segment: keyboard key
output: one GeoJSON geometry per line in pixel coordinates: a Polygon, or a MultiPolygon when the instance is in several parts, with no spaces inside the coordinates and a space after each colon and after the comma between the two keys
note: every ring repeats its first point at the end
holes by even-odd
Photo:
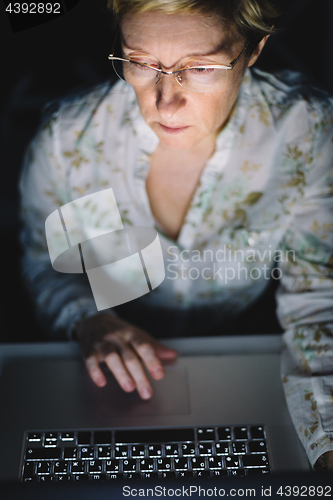
{"type": "Polygon", "coordinates": [[[61,435],[61,440],[65,442],[74,442],[75,438],[74,432],[62,432],[61,435]]]}
{"type": "MultiPolygon", "coordinates": [[[[172,479],[176,478],[176,474],[175,471],[165,471],[161,473],[161,478],[166,479],[172,479]]],[[[182,472],[177,473],[179,474],[182,472]]]]}
{"type": "Polygon", "coordinates": [[[183,470],[187,470],[188,468],[188,463],[187,458],[183,457],[181,458],[174,458],[174,467],[176,471],[183,470]]]}
{"type": "Polygon", "coordinates": [[[64,459],[71,460],[73,459],[74,460],[78,458],[78,448],[74,447],[67,447],[65,448],[63,453],[64,459]]]}
{"type": "Polygon", "coordinates": [[[44,441],[46,442],[57,441],[57,433],[51,432],[47,432],[46,434],[45,432],[44,441]]]}
{"type": "Polygon", "coordinates": [[[270,469],[266,468],[249,468],[247,469],[246,470],[246,476],[252,477],[253,476],[259,476],[264,475],[271,474],[271,473],[270,469]]]}
{"type": "Polygon", "coordinates": [[[124,459],[123,461],[122,459],[123,468],[123,472],[135,472],[136,470],[136,460],[134,459],[124,459]]]}
{"type": "Polygon", "coordinates": [[[215,444],[216,452],[217,455],[228,455],[229,453],[229,446],[228,442],[220,442],[215,444]]]}
{"type": "Polygon", "coordinates": [[[195,456],[195,444],[193,443],[184,443],[181,445],[182,451],[182,456],[187,457],[195,456]]]}
{"type": "Polygon", "coordinates": [[[76,474],[72,476],[74,481],[78,482],[76,481],[87,482],[89,480],[89,476],[86,474],[76,474]]]}
{"type": "Polygon", "coordinates": [[[198,445],[199,455],[201,456],[205,456],[212,455],[213,453],[213,443],[199,443],[198,445]]]}
{"type": "Polygon", "coordinates": [[[51,475],[42,475],[38,476],[39,478],[39,482],[49,482],[54,481],[56,480],[55,476],[51,475]]]}
{"type": "Polygon", "coordinates": [[[238,441],[240,442],[233,442],[232,445],[232,450],[233,454],[245,454],[246,452],[246,446],[245,442],[244,442],[238,441]]]}
{"type": "Polygon", "coordinates": [[[178,445],[176,444],[166,444],[165,447],[165,454],[167,457],[178,456],[179,456],[179,452],[178,445]]]}
{"type": "Polygon", "coordinates": [[[101,460],[93,460],[88,462],[88,472],[91,473],[91,472],[95,473],[99,473],[103,471],[103,461],[101,460]]]}
{"type": "Polygon", "coordinates": [[[39,432],[35,433],[31,432],[33,433],[28,433],[28,441],[31,442],[41,442],[42,436],[43,435],[39,432]]]}
{"type": "Polygon", "coordinates": [[[85,462],[83,461],[73,461],[72,463],[71,472],[74,473],[84,473],[85,469],[85,462]]]}
{"type": "Polygon", "coordinates": [[[127,476],[120,473],[112,473],[108,475],[107,478],[111,480],[118,480],[122,479],[126,477],[127,476]]]}
{"type": "Polygon", "coordinates": [[[160,471],[167,471],[171,470],[171,459],[169,458],[159,458],[156,460],[157,470],[160,471]]]}
{"type": "Polygon", "coordinates": [[[142,472],[153,471],[154,469],[154,460],[151,458],[147,459],[141,459],[140,462],[140,471],[142,472]]]}
{"type": "Polygon", "coordinates": [[[240,468],[236,469],[231,469],[227,472],[229,472],[229,477],[245,477],[245,473],[244,469],[240,468]]]}
{"type": "Polygon", "coordinates": [[[250,429],[250,431],[252,439],[261,439],[265,438],[265,435],[263,426],[251,426],[250,429]]]}
{"type": "Polygon", "coordinates": [[[229,455],[225,457],[226,468],[236,468],[240,467],[240,461],[238,456],[229,455]]]}
{"type": "Polygon", "coordinates": [[[78,438],[77,443],[80,445],[90,445],[91,441],[91,432],[89,431],[80,431],[82,432],[78,432],[78,438]]]}
{"type": "Polygon", "coordinates": [[[32,477],[27,477],[23,478],[23,482],[37,482],[38,476],[30,476],[32,477]]]}
{"type": "Polygon", "coordinates": [[[57,474],[65,474],[68,472],[69,468],[69,462],[67,461],[61,460],[63,461],[58,461],[54,463],[54,473],[57,474]]]}
{"type": "Polygon", "coordinates": [[[211,477],[214,478],[228,477],[228,471],[225,469],[222,469],[218,470],[213,470],[211,474],[211,477]]]}
{"type": "Polygon", "coordinates": [[[57,475],[56,477],[56,481],[59,482],[67,482],[72,480],[72,476],[68,474],[67,475],[63,474],[65,475],[57,475]]]}
{"type": "Polygon", "coordinates": [[[203,458],[196,457],[190,459],[193,471],[194,470],[206,469],[205,468],[205,459],[203,458]]]}
{"type": "Polygon", "coordinates": [[[148,448],[148,456],[152,458],[157,457],[161,457],[162,455],[162,446],[160,445],[149,445],[148,448]]]}
{"type": "Polygon", "coordinates": [[[185,470],[187,471],[179,471],[178,474],[178,478],[184,479],[193,478],[193,474],[195,474],[191,471],[185,470]]]}
{"type": "Polygon", "coordinates": [[[30,462],[26,462],[24,466],[23,477],[24,478],[29,478],[33,476],[34,475],[34,471],[35,463],[37,462],[33,462],[34,461],[30,462]]]}
{"type": "Polygon", "coordinates": [[[115,453],[115,457],[118,458],[127,458],[128,456],[128,450],[127,446],[122,445],[118,445],[114,447],[115,453]]]}
{"type": "Polygon", "coordinates": [[[229,427],[219,427],[218,430],[218,437],[220,441],[227,441],[231,440],[231,428],[229,427]]]}
{"type": "Polygon", "coordinates": [[[235,427],[234,430],[234,436],[235,440],[246,440],[248,439],[248,435],[247,428],[245,427],[235,427]]]}
{"type": "Polygon", "coordinates": [[[222,458],[218,457],[208,457],[208,466],[210,470],[219,469],[220,469],[223,467],[222,458]]]}
{"type": "Polygon", "coordinates": [[[141,458],[145,456],[145,449],[144,445],[135,445],[131,446],[131,454],[132,458],[141,458]]]}
{"type": "Polygon", "coordinates": [[[94,458],[94,447],[82,447],[81,450],[81,459],[90,459],[94,458]]]}
{"type": "Polygon", "coordinates": [[[111,456],[111,447],[109,446],[99,446],[97,450],[97,454],[98,458],[110,458],[111,456]]]}
{"type": "Polygon", "coordinates": [[[60,459],[61,455],[61,449],[59,448],[46,448],[43,447],[39,448],[28,448],[26,451],[26,458],[30,460],[41,460],[56,459],[60,459]]]}
{"type": "Polygon", "coordinates": [[[105,481],[107,477],[105,473],[99,473],[101,474],[94,473],[96,474],[90,474],[90,479],[94,481],[98,480],[99,481],[105,481]]]}
{"type": "Polygon", "coordinates": [[[245,467],[267,467],[268,463],[268,456],[265,454],[254,454],[252,455],[244,455],[242,458],[244,468],[245,467]]]}
{"type": "Polygon", "coordinates": [[[249,444],[249,449],[250,453],[264,453],[268,450],[267,449],[265,441],[261,441],[263,440],[259,441],[251,441],[247,444],[249,444]]]}
{"type": "Polygon", "coordinates": [[[112,440],[112,436],[111,431],[95,431],[94,436],[94,441],[95,445],[102,444],[111,444],[112,440]]]}
{"type": "Polygon", "coordinates": [[[197,437],[199,441],[215,441],[215,429],[213,428],[199,428],[201,429],[197,429],[197,437]]]}
{"type": "Polygon", "coordinates": [[[206,478],[210,478],[210,471],[206,470],[198,470],[197,472],[196,470],[196,474],[195,472],[197,478],[201,478],[204,479],[206,478]]]}
{"type": "Polygon", "coordinates": [[[145,472],[142,474],[142,478],[145,479],[156,479],[154,480],[158,479],[158,473],[156,472],[145,472]]]}
{"type": "Polygon", "coordinates": [[[127,473],[123,475],[123,479],[126,480],[137,480],[141,479],[141,475],[140,472],[135,472],[133,473],[127,473]]]}
{"type": "Polygon", "coordinates": [[[119,472],[119,460],[117,459],[113,459],[111,460],[107,460],[106,463],[106,471],[109,472],[119,472]]]}

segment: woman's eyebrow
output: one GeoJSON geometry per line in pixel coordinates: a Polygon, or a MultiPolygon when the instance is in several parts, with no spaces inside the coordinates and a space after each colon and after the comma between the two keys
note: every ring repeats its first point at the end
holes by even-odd
{"type": "Polygon", "coordinates": [[[196,53],[190,54],[187,56],[185,57],[192,57],[196,56],[200,57],[204,57],[216,55],[220,53],[224,53],[228,55],[229,51],[230,44],[226,44],[226,42],[224,41],[222,42],[214,48],[204,53],[196,53]]]}
{"type": "MultiPolygon", "coordinates": [[[[184,59],[190,57],[204,57],[216,55],[220,53],[224,53],[227,54],[229,53],[230,43],[226,43],[226,41],[224,41],[207,52],[203,53],[197,52],[188,54],[182,57],[182,59],[184,59]]],[[[148,54],[148,52],[141,48],[137,47],[136,48],[128,46],[122,34],[121,38],[123,46],[127,49],[133,51],[139,51],[148,54]]]]}

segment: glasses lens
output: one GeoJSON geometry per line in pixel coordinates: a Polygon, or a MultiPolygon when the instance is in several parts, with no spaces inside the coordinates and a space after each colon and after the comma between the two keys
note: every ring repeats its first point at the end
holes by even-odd
{"type": "Polygon", "coordinates": [[[126,81],[130,84],[134,86],[143,86],[141,87],[149,86],[158,82],[159,78],[159,73],[153,69],[148,67],[141,64],[135,63],[131,61],[124,61],[112,60],[114,70],[119,78],[126,81]]]}
{"type": "Polygon", "coordinates": [[[124,76],[123,67],[123,62],[121,61],[116,60],[112,60],[112,65],[115,72],[118,77],[123,80],[126,80],[124,76]]]}
{"type": "Polygon", "coordinates": [[[226,81],[228,77],[228,70],[212,68],[190,68],[182,71],[177,74],[176,77],[178,81],[183,87],[196,92],[208,92],[216,90],[221,87],[226,81]]]}

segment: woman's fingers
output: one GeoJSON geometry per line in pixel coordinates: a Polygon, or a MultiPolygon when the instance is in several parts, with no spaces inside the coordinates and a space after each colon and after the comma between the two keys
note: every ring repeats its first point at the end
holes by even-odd
{"type": "Polygon", "coordinates": [[[132,342],[133,347],[138,354],[142,361],[145,365],[154,379],[158,380],[164,377],[164,369],[160,360],[153,345],[148,341],[139,337],[133,339],[132,342]]]}
{"type": "Polygon", "coordinates": [[[130,373],[126,368],[124,364],[123,358],[119,354],[119,353],[113,350],[107,354],[104,359],[108,367],[113,374],[119,384],[125,392],[132,392],[136,387],[136,383],[133,379],[130,373]]]}
{"type": "Polygon", "coordinates": [[[123,344],[121,351],[121,356],[128,371],[132,377],[134,381],[139,394],[142,399],[150,399],[153,393],[152,387],[146,374],[141,361],[136,353],[127,344],[123,344]]]}
{"type": "Polygon", "coordinates": [[[178,354],[176,350],[171,348],[169,348],[160,343],[156,341],[155,341],[153,345],[157,355],[160,359],[170,360],[176,358],[178,354]]]}
{"type": "Polygon", "coordinates": [[[105,362],[123,390],[130,393],[136,388],[141,398],[148,399],[152,396],[153,391],[145,369],[146,368],[154,379],[158,380],[164,377],[164,369],[160,359],[174,359],[177,355],[175,350],[167,348],[151,337],[145,332],[117,318],[99,316],[86,320],[77,326],[77,332],[81,347],[90,376],[97,386],[102,387],[107,383],[106,378],[98,363],[105,362]]]}
{"type": "Polygon", "coordinates": [[[100,368],[99,363],[95,355],[93,355],[84,360],[91,378],[97,386],[102,387],[106,384],[106,379],[101,369],[100,368]]]}

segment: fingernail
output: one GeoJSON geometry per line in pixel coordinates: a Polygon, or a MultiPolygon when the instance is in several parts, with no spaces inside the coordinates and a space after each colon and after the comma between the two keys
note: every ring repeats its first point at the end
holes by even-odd
{"type": "Polygon", "coordinates": [[[164,372],[162,368],[161,367],[157,367],[154,371],[154,376],[157,378],[162,378],[164,374],[164,372]]]}
{"type": "Polygon", "coordinates": [[[152,395],[151,391],[147,388],[144,388],[141,393],[142,398],[145,399],[150,399],[152,395]]]}

